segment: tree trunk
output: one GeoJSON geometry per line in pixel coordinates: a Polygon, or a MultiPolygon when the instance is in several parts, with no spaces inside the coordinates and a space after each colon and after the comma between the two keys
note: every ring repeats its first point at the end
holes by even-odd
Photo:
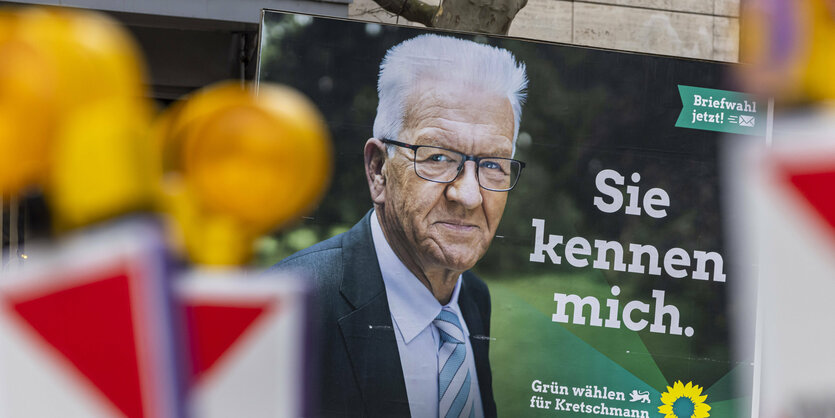
{"type": "Polygon", "coordinates": [[[410,21],[420,23],[428,27],[433,27],[432,21],[438,9],[438,7],[427,4],[419,0],[373,0],[384,9],[389,12],[402,17],[410,21]]]}
{"type": "Polygon", "coordinates": [[[527,0],[443,0],[432,22],[433,27],[493,34],[506,35],[516,14],[527,4],[527,0]]]}
{"type": "Polygon", "coordinates": [[[447,29],[503,35],[507,34],[511,23],[519,11],[527,4],[527,0],[441,0],[440,8],[425,3],[420,0],[373,0],[380,6],[391,13],[398,15],[410,21],[420,23],[426,26],[447,29]]]}

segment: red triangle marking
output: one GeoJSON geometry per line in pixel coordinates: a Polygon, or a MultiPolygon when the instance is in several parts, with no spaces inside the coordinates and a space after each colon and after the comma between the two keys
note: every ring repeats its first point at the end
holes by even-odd
{"type": "Polygon", "coordinates": [[[825,222],[835,231],[835,163],[827,167],[820,167],[814,168],[797,164],[793,165],[781,164],[781,170],[789,182],[798,191],[825,222]]]}
{"type": "Polygon", "coordinates": [[[134,330],[132,321],[129,277],[123,272],[114,273],[110,272],[93,281],[57,291],[42,292],[35,295],[28,293],[24,295],[7,294],[6,298],[15,312],[24,320],[48,343],[56,349],[85,376],[120,410],[129,417],[142,417],[143,408],[134,330]]]}
{"type": "Polygon", "coordinates": [[[271,304],[267,303],[260,306],[232,306],[228,303],[224,304],[191,302],[186,305],[186,319],[190,337],[191,347],[191,361],[190,382],[194,383],[204,376],[235,343],[248,328],[254,323],[256,319],[269,309],[271,304]]]}

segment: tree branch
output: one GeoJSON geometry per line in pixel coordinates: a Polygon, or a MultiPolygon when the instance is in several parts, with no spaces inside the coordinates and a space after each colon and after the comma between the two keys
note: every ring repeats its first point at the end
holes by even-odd
{"type": "Polygon", "coordinates": [[[441,8],[434,18],[433,27],[506,35],[516,14],[527,4],[527,0],[442,0],[441,8]]]}
{"type": "Polygon", "coordinates": [[[430,5],[419,0],[373,0],[380,6],[387,11],[400,16],[410,21],[420,23],[428,27],[433,27],[433,19],[439,7],[430,5]]]}

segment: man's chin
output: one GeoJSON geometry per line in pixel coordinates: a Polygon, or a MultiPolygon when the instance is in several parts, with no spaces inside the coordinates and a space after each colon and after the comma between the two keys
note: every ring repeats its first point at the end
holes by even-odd
{"type": "Polygon", "coordinates": [[[483,254],[480,253],[476,254],[473,247],[467,247],[463,248],[456,248],[452,249],[448,248],[445,249],[442,262],[447,269],[455,271],[464,271],[473,268],[483,254]]]}

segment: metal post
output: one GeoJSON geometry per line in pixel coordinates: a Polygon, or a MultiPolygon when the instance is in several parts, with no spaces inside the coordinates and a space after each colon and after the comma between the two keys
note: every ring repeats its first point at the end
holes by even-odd
{"type": "Polygon", "coordinates": [[[240,78],[241,86],[244,87],[245,85],[246,74],[247,52],[246,33],[242,31],[239,35],[239,64],[240,78]]]}
{"type": "Polygon", "coordinates": [[[4,197],[2,193],[0,193],[0,271],[5,271],[5,262],[6,258],[5,253],[4,239],[3,239],[5,232],[5,226],[4,209],[5,205],[4,197]]]}
{"type": "Polygon", "coordinates": [[[9,238],[8,265],[10,269],[15,270],[19,267],[19,262],[20,258],[18,253],[19,233],[19,219],[19,199],[15,196],[10,196],[9,201],[9,238]]]}

